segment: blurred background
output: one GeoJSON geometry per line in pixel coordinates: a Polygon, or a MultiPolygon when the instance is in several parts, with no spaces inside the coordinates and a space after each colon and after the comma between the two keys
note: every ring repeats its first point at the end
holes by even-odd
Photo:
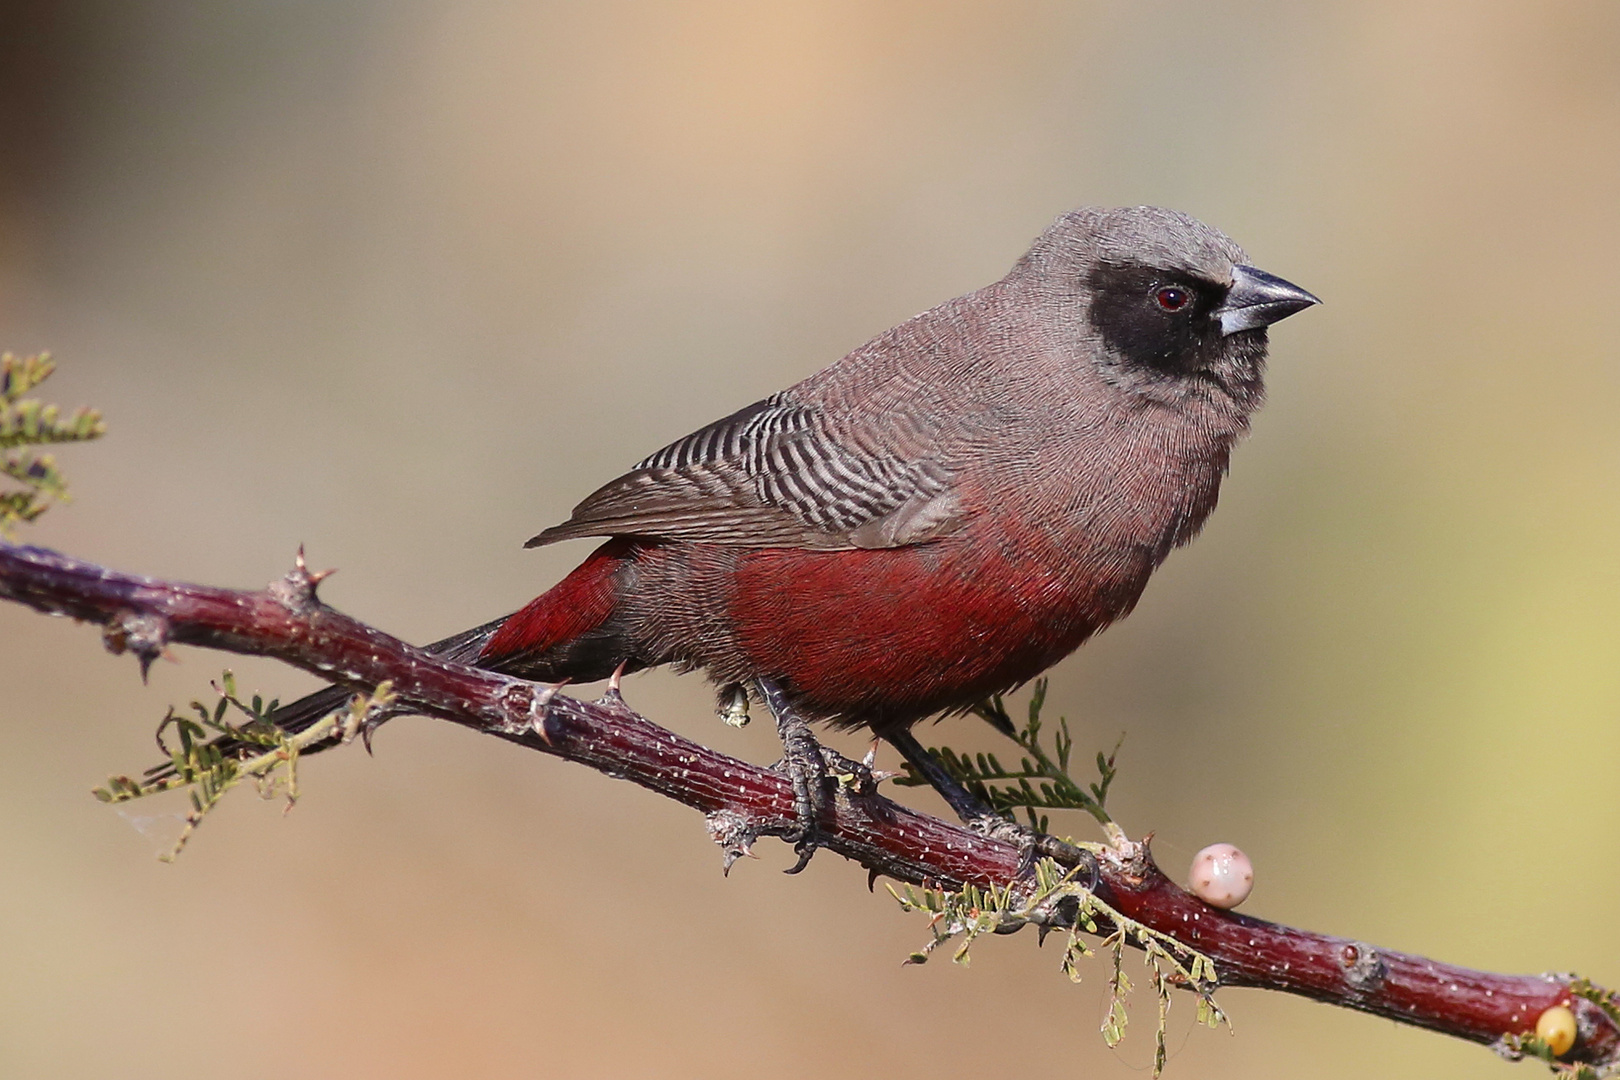
{"type": "MultiPolygon", "coordinates": [[[[301,542],[316,565],[341,567],[324,597],[387,630],[423,641],[517,607],[590,550],[519,546],[604,480],[668,440],[804,376],[906,316],[999,277],[1054,215],[1081,203],[1173,205],[1208,220],[1327,303],[1273,331],[1271,394],[1202,540],[1171,558],[1134,616],[1055,670],[1051,710],[1068,715],[1083,750],[1124,741],[1115,809],[1176,876],[1204,843],[1237,842],[1258,864],[1253,914],[1494,970],[1570,969],[1620,983],[1620,320],[1620,7],[1610,0],[1532,3],[854,2],[51,2],[0,2],[0,347],[58,355],[50,399],[104,408],[112,434],[61,454],[78,494],[25,538],[130,571],[254,588],[285,571],[301,542]]],[[[927,931],[834,855],[789,879],[780,843],[724,878],[698,815],[627,785],[427,719],[393,722],[376,743],[309,762],[294,814],[241,793],[207,821],[176,865],[155,859],[177,831],[175,804],[102,807],[88,788],[151,763],[155,722],[231,664],[245,685],[287,698],[315,684],[292,670],[183,649],[142,687],[132,660],[107,658],[94,631],[0,604],[0,724],[8,760],[0,805],[0,1075],[167,1077],[184,1061],[220,1077],[1144,1075],[1151,1060],[1151,999],[1117,1052],[1101,1045],[1102,966],[1074,989],[1030,934],[980,943],[972,969],[900,966],[927,931]]],[[[1193,1030],[1186,1000],[1172,1014],[1172,1077],[1505,1076],[1513,1069],[1482,1049],[1277,994],[1225,992],[1237,1036],[1193,1030]]],[[[668,726],[758,762],[777,756],[771,725],[724,729],[701,678],[652,673],[628,681],[630,702],[668,726]]],[[[929,740],[990,747],[990,733],[952,720],[929,740]]]]}

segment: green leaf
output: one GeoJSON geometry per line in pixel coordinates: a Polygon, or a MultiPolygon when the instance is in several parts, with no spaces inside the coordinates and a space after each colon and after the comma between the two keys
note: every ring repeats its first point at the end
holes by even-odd
{"type": "Polygon", "coordinates": [[[98,413],[82,408],[64,420],[58,407],[22,396],[37,387],[55,370],[48,354],[19,358],[9,353],[0,355],[0,452],[0,478],[20,485],[20,489],[0,490],[0,537],[11,535],[16,526],[34,521],[54,503],[68,500],[67,485],[52,455],[37,453],[31,448],[53,443],[83,441],[99,437],[106,429],[98,413]]]}

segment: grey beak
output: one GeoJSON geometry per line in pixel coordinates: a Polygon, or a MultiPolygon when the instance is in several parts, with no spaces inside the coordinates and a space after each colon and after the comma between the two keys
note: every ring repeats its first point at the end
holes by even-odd
{"type": "Polygon", "coordinates": [[[1251,266],[1238,265],[1234,268],[1233,279],[1224,303],[1212,311],[1220,320],[1223,337],[1241,331],[1264,327],[1321,302],[1317,297],[1287,281],[1251,266]]]}

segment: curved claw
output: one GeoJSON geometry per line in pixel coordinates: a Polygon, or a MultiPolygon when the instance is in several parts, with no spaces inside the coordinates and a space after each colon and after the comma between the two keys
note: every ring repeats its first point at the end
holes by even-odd
{"type": "Polygon", "coordinates": [[[798,857],[794,866],[783,872],[790,875],[797,874],[807,867],[816,850],[821,845],[813,839],[807,838],[799,841],[794,847],[798,857]]]}

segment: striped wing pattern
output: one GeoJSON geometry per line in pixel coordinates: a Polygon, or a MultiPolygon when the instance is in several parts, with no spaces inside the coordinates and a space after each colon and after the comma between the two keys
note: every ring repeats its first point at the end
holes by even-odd
{"type": "Polygon", "coordinates": [[[581,536],[629,535],[757,547],[780,546],[819,549],[897,546],[927,537],[880,527],[887,517],[923,522],[931,538],[949,524],[940,512],[941,499],[949,501],[950,474],[934,460],[908,460],[869,446],[853,452],[830,437],[818,411],[779,394],[749,406],[662,449],[581,502],[569,520],[534,537],[530,546],[581,536]]]}

